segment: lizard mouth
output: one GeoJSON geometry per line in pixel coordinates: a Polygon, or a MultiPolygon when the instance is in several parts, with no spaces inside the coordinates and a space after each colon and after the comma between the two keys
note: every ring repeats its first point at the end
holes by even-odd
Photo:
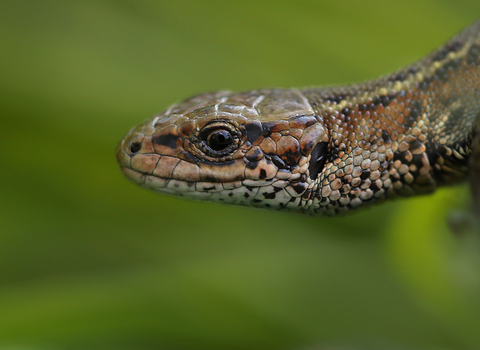
{"type": "Polygon", "coordinates": [[[151,190],[170,193],[187,192],[192,192],[196,191],[195,187],[195,182],[184,181],[171,178],[165,178],[161,177],[135,170],[131,168],[125,167],[120,167],[125,176],[135,183],[141,186],[151,190]]]}
{"type": "Polygon", "coordinates": [[[237,205],[252,205],[256,205],[255,198],[262,188],[262,186],[250,186],[246,187],[241,181],[235,181],[222,183],[214,182],[196,182],[179,180],[172,178],[164,178],[132,169],[131,168],[122,166],[121,169],[125,176],[138,185],[152,191],[173,195],[195,200],[204,200],[218,202],[222,202],[237,205]]]}

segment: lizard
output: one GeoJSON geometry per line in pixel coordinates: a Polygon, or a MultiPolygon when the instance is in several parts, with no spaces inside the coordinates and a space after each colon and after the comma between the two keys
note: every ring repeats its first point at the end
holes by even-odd
{"type": "Polygon", "coordinates": [[[174,105],[130,130],[118,146],[116,156],[123,173],[136,184],[154,191],[188,198],[232,204],[328,215],[344,214],[389,199],[433,192],[438,187],[462,182],[470,176],[474,190],[478,187],[477,174],[468,171],[480,166],[469,164],[472,153],[478,158],[480,144],[477,133],[480,117],[480,21],[477,21],[426,57],[403,69],[378,79],[342,87],[260,89],[246,92],[222,91],[197,95],[174,105]]]}

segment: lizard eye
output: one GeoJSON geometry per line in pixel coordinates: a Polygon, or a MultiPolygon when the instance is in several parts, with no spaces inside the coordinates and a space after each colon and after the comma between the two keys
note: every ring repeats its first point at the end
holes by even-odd
{"type": "Polygon", "coordinates": [[[207,137],[206,143],[208,147],[216,152],[221,152],[229,148],[233,143],[233,135],[227,130],[221,129],[213,130],[207,137]]]}
{"type": "Polygon", "coordinates": [[[203,151],[207,154],[214,157],[220,157],[225,156],[233,152],[237,148],[238,142],[238,134],[232,124],[217,122],[206,126],[199,134],[203,151]]]}

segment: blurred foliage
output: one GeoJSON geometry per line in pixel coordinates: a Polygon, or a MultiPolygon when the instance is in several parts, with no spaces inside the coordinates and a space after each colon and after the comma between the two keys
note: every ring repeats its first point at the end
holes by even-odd
{"type": "Polygon", "coordinates": [[[434,195],[391,202],[339,218],[312,217],[178,200],[148,193],[127,182],[119,171],[113,154],[118,141],[133,126],[176,101],[203,91],[225,89],[238,91],[266,86],[299,86],[341,84],[374,78],[406,65],[428,53],[475,19],[480,11],[479,0],[461,1],[410,0],[398,2],[374,1],[158,1],[108,0],[88,1],[32,0],[0,1],[1,172],[0,213],[0,349],[372,349],[480,349],[480,254],[475,236],[452,236],[447,224],[448,213],[468,206],[467,186],[442,189],[434,195]]]}

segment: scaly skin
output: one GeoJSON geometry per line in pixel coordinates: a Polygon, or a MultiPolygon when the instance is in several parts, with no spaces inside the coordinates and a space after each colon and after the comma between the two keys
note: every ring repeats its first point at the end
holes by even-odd
{"type": "Polygon", "coordinates": [[[383,78],[361,84],[335,88],[283,89],[264,89],[241,93],[222,92],[199,95],[176,105],[131,130],[118,146],[117,158],[124,173],[137,184],[155,191],[191,198],[234,204],[336,215],[390,198],[433,192],[437,186],[457,183],[466,179],[473,140],[480,113],[480,20],[424,59],[404,69],[383,78]]]}

